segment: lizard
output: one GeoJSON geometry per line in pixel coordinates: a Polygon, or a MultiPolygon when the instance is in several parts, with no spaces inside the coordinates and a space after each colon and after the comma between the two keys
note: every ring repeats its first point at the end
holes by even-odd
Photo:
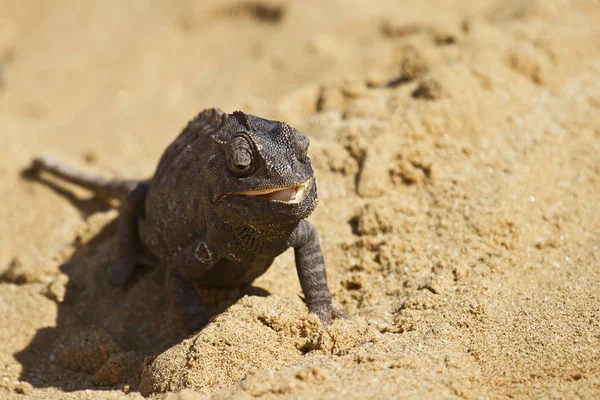
{"type": "Polygon", "coordinates": [[[216,108],[201,111],[165,150],[152,177],[147,180],[108,179],[79,171],[46,157],[34,158],[32,168],[36,173],[45,172],[90,190],[98,196],[120,200],[117,234],[116,261],[111,267],[110,278],[115,285],[126,286],[138,264],[157,265],[166,269],[166,283],[172,306],[189,334],[204,327],[211,319],[196,288],[238,288],[250,284],[267,270],[277,256],[290,247],[294,249],[296,269],[309,312],[317,315],[324,326],[331,324],[334,318],[349,318],[345,312],[333,306],[327,282],[325,264],[316,229],[306,218],[314,211],[318,201],[316,181],[308,154],[309,139],[299,131],[285,123],[265,119],[238,111],[228,114],[216,108]]]}

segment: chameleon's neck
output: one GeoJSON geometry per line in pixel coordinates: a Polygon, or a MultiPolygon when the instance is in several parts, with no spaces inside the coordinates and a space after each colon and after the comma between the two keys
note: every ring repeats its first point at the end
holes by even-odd
{"type": "Polygon", "coordinates": [[[231,231],[235,241],[236,250],[243,253],[252,253],[263,254],[269,256],[275,256],[282,252],[286,247],[288,239],[299,223],[298,221],[291,222],[269,226],[254,226],[243,224],[230,225],[231,231]]]}

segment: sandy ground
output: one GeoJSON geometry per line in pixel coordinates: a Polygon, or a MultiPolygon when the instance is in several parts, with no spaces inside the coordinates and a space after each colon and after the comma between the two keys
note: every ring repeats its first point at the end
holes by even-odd
{"type": "Polygon", "coordinates": [[[277,398],[600,398],[600,3],[593,0],[504,1],[422,0],[171,1],[0,1],[0,398],[50,399],[162,398],[176,399],[277,398]],[[227,308],[241,293],[211,295],[214,311],[223,311],[200,334],[182,339],[171,319],[161,270],[141,274],[126,292],[107,284],[107,269],[114,260],[115,210],[83,190],[54,181],[23,180],[20,173],[34,155],[46,154],[105,176],[149,177],[162,151],[191,117],[206,107],[243,111],[286,121],[312,137],[311,155],[319,181],[320,206],[311,218],[320,234],[335,303],[352,316],[324,330],[302,303],[292,253],[282,255],[248,295],[227,308]]]}

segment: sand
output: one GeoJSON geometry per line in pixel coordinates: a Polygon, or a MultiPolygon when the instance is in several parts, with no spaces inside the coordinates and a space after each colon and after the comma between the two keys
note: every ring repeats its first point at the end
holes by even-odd
{"type": "Polygon", "coordinates": [[[506,1],[413,0],[177,1],[0,1],[0,398],[62,399],[167,398],[171,399],[556,398],[600,398],[600,3],[592,0],[506,1]],[[44,154],[107,176],[142,178],[151,175],[163,150],[192,116],[206,107],[243,111],[288,122],[311,137],[310,153],[318,180],[320,203],[311,219],[320,234],[334,302],[351,316],[324,329],[303,304],[292,252],[284,253],[248,293],[206,293],[216,318],[200,333],[184,339],[172,320],[161,270],[142,271],[127,291],[108,285],[108,269],[114,260],[116,209],[84,190],[50,179],[40,182],[23,179],[20,173],[35,155],[44,154]]]}

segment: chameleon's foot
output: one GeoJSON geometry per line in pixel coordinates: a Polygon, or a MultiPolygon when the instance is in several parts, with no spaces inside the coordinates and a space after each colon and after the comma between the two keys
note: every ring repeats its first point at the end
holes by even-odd
{"type": "Polygon", "coordinates": [[[321,322],[325,327],[330,325],[334,319],[349,319],[347,313],[340,309],[333,306],[331,302],[321,302],[319,303],[313,303],[308,306],[310,314],[311,313],[317,314],[321,322]]]}
{"type": "Polygon", "coordinates": [[[137,262],[137,258],[133,256],[125,257],[118,260],[111,266],[110,277],[112,283],[116,286],[125,287],[130,280],[132,276],[137,262]]]}
{"type": "Polygon", "coordinates": [[[339,308],[335,307],[332,307],[332,315],[333,319],[350,319],[349,315],[343,310],[339,308]]]}
{"type": "Polygon", "coordinates": [[[332,311],[333,307],[330,300],[329,301],[321,302],[309,304],[308,305],[309,312],[316,314],[319,318],[323,326],[327,326],[331,324],[333,319],[332,311]]]}
{"type": "Polygon", "coordinates": [[[207,325],[210,319],[208,313],[204,307],[199,308],[201,309],[191,310],[187,310],[184,312],[180,313],[180,317],[182,322],[183,322],[184,328],[187,334],[191,334],[195,333],[199,331],[207,325]]]}
{"type": "MultiPolygon", "coordinates": [[[[186,333],[191,334],[200,330],[209,322],[210,316],[203,303],[203,302],[189,276],[184,277],[178,273],[177,267],[173,263],[167,271],[167,285],[171,298],[173,311],[180,319],[185,329],[186,333]]],[[[181,258],[186,257],[186,253],[181,253],[177,257],[181,258]]]]}

